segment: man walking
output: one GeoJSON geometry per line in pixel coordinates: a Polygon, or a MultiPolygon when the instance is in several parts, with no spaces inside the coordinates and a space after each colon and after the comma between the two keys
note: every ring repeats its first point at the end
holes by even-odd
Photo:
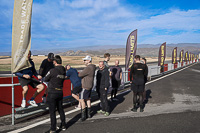
{"type": "Polygon", "coordinates": [[[34,63],[31,58],[31,51],[29,51],[28,57],[29,61],[32,66],[28,68],[15,73],[16,76],[18,76],[19,82],[21,85],[23,89],[22,94],[23,99],[22,102],[21,107],[25,108],[26,106],[26,96],[29,88],[28,85],[29,85],[34,88],[38,88],[37,89],[33,96],[33,97],[27,102],[33,106],[38,106],[34,100],[39,93],[44,89],[44,85],[43,85],[37,80],[33,77],[33,75],[37,77],[38,75],[35,69],[35,67],[34,63]]]}
{"type": "MultiPolygon", "coordinates": [[[[79,100],[79,94],[82,90],[81,82],[81,78],[79,76],[78,78],[78,73],[76,69],[72,68],[68,63],[65,67],[66,71],[67,71],[66,74],[66,78],[69,78],[73,86],[72,95],[78,102],[79,100]]],[[[77,105],[80,106],[82,105],[77,105]]]]}
{"type": "Polygon", "coordinates": [[[102,109],[96,112],[101,113],[102,113],[106,116],[109,116],[110,115],[109,111],[109,107],[107,99],[107,92],[109,85],[109,72],[107,68],[105,68],[105,66],[102,60],[101,62],[100,60],[99,65],[99,70],[97,71],[96,80],[97,78],[96,87],[99,92],[98,92],[100,96],[101,105],[102,109]]]}
{"type": "Polygon", "coordinates": [[[44,81],[47,82],[48,82],[48,91],[47,102],[49,106],[50,117],[51,121],[51,131],[49,132],[56,132],[56,109],[57,109],[60,115],[61,123],[59,127],[57,127],[61,130],[66,130],[66,126],[65,117],[64,111],[62,106],[63,102],[63,83],[65,79],[66,72],[64,67],[62,65],[62,60],[60,56],[58,55],[56,55],[53,61],[53,63],[55,66],[55,68],[51,69],[47,74],[44,81]]]}
{"type": "Polygon", "coordinates": [[[48,58],[43,60],[39,70],[39,74],[38,79],[41,79],[42,81],[46,86],[47,87],[44,94],[42,98],[43,103],[47,102],[46,101],[46,97],[48,85],[48,82],[44,82],[44,78],[50,69],[54,68],[53,62],[54,54],[53,53],[49,53],[48,56],[48,58]]]}
{"type": "Polygon", "coordinates": [[[118,89],[121,84],[122,74],[122,70],[120,66],[119,65],[119,60],[116,60],[115,62],[115,66],[110,67],[110,73],[112,85],[111,97],[111,101],[117,101],[116,96],[118,89]],[[113,97],[114,95],[114,99],[113,97]]]}
{"type": "Polygon", "coordinates": [[[91,113],[90,115],[91,107],[91,93],[93,86],[94,79],[96,67],[93,63],[92,65],[92,59],[88,54],[83,60],[86,66],[87,67],[83,69],[79,74],[79,77],[83,80],[81,81],[82,83],[82,90],[79,97],[80,99],[82,109],[81,112],[81,119],[82,121],[86,120],[86,108],[85,101],[87,104],[87,114],[88,118],[91,118],[91,113]]]}
{"type": "Polygon", "coordinates": [[[148,72],[148,68],[147,68],[146,64],[142,64],[140,61],[140,56],[138,55],[136,55],[134,59],[135,60],[135,64],[134,62],[131,68],[130,74],[130,78],[131,88],[133,92],[133,107],[132,111],[135,112],[137,111],[137,105],[136,107],[137,99],[137,93],[139,96],[139,100],[140,112],[141,112],[145,111],[143,109],[143,94],[145,86],[144,87],[145,82],[144,80],[145,78],[143,77],[147,76],[148,72]]]}

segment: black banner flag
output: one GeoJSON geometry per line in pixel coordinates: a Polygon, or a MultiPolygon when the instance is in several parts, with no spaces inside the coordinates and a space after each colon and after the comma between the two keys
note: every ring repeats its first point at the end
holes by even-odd
{"type": "Polygon", "coordinates": [[[125,65],[125,69],[128,70],[132,65],[134,61],[134,56],[136,55],[137,45],[137,29],[133,31],[133,33],[132,31],[128,37],[126,47],[126,56],[125,65]]]}

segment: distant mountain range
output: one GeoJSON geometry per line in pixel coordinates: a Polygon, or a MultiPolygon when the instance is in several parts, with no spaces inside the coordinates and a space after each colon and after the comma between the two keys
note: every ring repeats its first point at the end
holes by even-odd
{"type": "MultiPolygon", "coordinates": [[[[79,51],[71,50],[67,50],[69,51],[59,53],[60,55],[65,56],[76,56],[78,55],[83,56],[87,55],[96,56],[103,56],[104,53],[109,53],[112,55],[125,55],[126,50],[125,46],[120,45],[115,47],[116,46],[112,45],[110,46],[99,46],[96,48],[91,48],[87,50],[87,48],[84,52],[84,50],[77,50],[79,51]]],[[[188,51],[194,54],[196,54],[200,53],[200,43],[185,43],[181,44],[182,43],[178,44],[167,44],[167,50],[166,48],[167,53],[167,57],[171,57],[172,53],[172,50],[176,47],[178,48],[178,52],[182,50],[184,50],[184,52],[188,51]]],[[[142,56],[149,57],[156,57],[158,56],[159,48],[161,44],[154,45],[150,44],[138,44],[137,53],[138,54],[142,56]]],[[[179,57],[179,52],[178,55],[179,57]]]]}
{"type": "MultiPolygon", "coordinates": [[[[43,50],[32,50],[32,54],[35,55],[46,55],[50,52],[52,52],[55,54],[59,54],[65,56],[83,56],[87,55],[96,56],[101,56],[105,53],[107,52],[111,54],[112,55],[125,55],[126,47],[125,45],[100,45],[96,46],[86,46],[82,47],[66,48],[53,49],[43,50]]],[[[170,57],[172,53],[172,51],[174,47],[178,47],[178,52],[183,49],[185,51],[183,52],[188,51],[192,53],[196,54],[200,53],[200,43],[180,43],[176,44],[167,44],[167,57],[170,57]]],[[[157,45],[149,44],[138,44],[137,53],[138,54],[142,56],[144,56],[157,57],[158,55],[159,48],[161,44],[155,44],[157,45]]],[[[11,52],[0,52],[0,56],[10,56],[11,54],[11,52]]],[[[179,56],[179,53],[178,54],[179,56]]]]}

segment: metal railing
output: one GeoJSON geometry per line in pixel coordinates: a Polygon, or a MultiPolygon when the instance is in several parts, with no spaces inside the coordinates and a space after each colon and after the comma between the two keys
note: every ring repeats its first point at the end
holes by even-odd
{"type": "MultiPolygon", "coordinates": [[[[20,86],[20,84],[19,83],[15,84],[13,82],[13,74],[12,76],[12,84],[0,84],[0,87],[12,87],[12,125],[16,124],[15,123],[15,114],[14,99],[14,87],[16,86],[20,86]]],[[[148,76],[150,77],[161,74],[160,70],[160,66],[150,66],[148,67],[149,71],[148,76]]],[[[129,71],[125,71],[125,69],[122,73],[122,83],[125,85],[129,84],[130,81],[128,81],[128,75],[129,71]]],[[[174,64],[169,63],[168,66],[164,66],[164,67],[168,67],[168,71],[176,70],[174,68],[174,64]]],[[[181,68],[186,66],[186,64],[184,61],[183,65],[182,67],[180,63],[177,64],[177,69],[181,68]]],[[[193,62],[188,62],[187,66],[188,65],[189,65],[193,62]]],[[[71,91],[72,89],[72,83],[71,85],[71,91]]],[[[70,97],[72,96],[68,96],[66,97],[70,97]]],[[[196,61],[199,62],[199,60],[196,61]]],[[[95,90],[94,87],[93,90],[95,90]]],[[[2,76],[1,74],[0,77],[2,76]]],[[[5,77],[5,74],[4,75],[5,77]]]]}

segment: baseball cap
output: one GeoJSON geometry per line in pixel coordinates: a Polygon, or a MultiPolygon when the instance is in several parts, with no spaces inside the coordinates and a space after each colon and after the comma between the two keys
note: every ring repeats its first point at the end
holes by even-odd
{"type": "Polygon", "coordinates": [[[92,60],[91,56],[88,55],[84,58],[81,59],[86,60],[92,61],[92,60]]]}
{"type": "Polygon", "coordinates": [[[53,60],[54,58],[54,54],[53,53],[49,53],[48,55],[48,59],[49,59],[53,60]]]}

